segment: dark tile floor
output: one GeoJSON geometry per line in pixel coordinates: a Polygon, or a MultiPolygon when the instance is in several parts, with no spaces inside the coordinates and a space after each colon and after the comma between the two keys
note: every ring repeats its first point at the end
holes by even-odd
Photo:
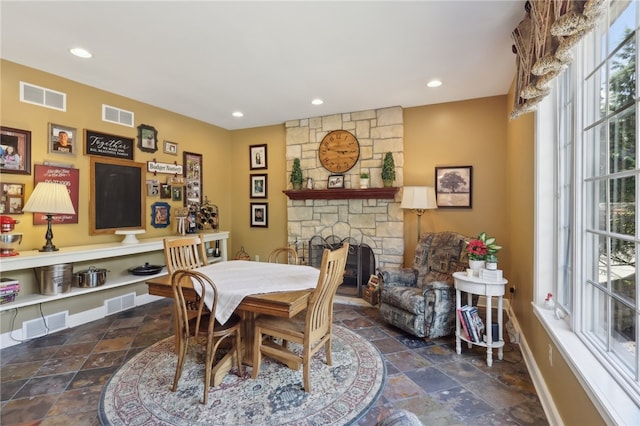
{"type": "MultiPolygon", "coordinates": [[[[415,338],[383,323],[378,319],[376,307],[336,304],[334,321],[364,336],[379,348],[386,361],[387,380],[381,396],[374,407],[360,420],[359,425],[372,425],[393,407],[404,408],[416,413],[425,425],[541,425],[548,424],[517,345],[506,344],[503,361],[495,360],[492,368],[486,366],[486,353],[483,348],[463,349],[462,355],[456,355],[454,338],[429,341],[415,338]]],[[[1,350],[1,403],[0,425],[98,425],[97,408],[102,388],[114,372],[125,362],[144,348],[172,333],[172,301],[161,300],[87,324],[1,350]]]]}

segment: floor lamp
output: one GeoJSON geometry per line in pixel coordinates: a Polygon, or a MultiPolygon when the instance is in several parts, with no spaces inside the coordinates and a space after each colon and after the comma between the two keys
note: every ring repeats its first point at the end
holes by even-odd
{"type": "Polygon", "coordinates": [[[58,250],[52,242],[53,235],[52,228],[53,214],[76,214],[66,185],[57,183],[43,182],[39,182],[23,208],[23,212],[31,212],[44,213],[47,219],[46,244],[38,251],[45,252],[49,252],[58,250]]]}
{"type": "Polygon", "coordinates": [[[420,186],[405,186],[403,189],[403,194],[400,208],[409,209],[415,212],[418,217],[418,241],[421,233],[421,216],[424,214],[425,210],[438,208],[437,207],[435,191],[434,187],[420,186]]]}

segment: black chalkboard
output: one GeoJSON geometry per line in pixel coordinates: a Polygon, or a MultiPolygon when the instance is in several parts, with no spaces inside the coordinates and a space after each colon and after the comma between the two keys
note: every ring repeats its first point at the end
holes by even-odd
{"type": "Polygon", "coordinates": [[[90,221],[91,234],[111,233],[118,229],[144,229],[145,206],[144,195],[145,164],[121,160],[98,160],[91,158],[91,188],[90,221]]]}

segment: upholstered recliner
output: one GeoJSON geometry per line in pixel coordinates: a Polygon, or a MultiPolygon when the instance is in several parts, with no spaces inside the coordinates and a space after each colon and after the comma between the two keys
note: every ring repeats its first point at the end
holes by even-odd
{"type": "Polygon", "coordinates": [[[469,237],[453,232],[443,232],[439,233],[426,233],[421,236],[417,244],[412,268],[379,269],[381,287],[380,314],[385,321],[407,332],[419,337],[435,338],[450,335],[455,331],[455,291],[452,273],[465,270],[468,266],[468,256],[466,248],[469,237]]]}

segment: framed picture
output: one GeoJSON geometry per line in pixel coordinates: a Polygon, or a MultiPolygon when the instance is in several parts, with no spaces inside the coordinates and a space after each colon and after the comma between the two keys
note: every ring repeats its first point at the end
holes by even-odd
{"type": "MultiPolygon", "coordinates": [[[[75,168],[40,164],[34,164],[34,186],[41,182],[51,182],[53,181],[64,184],[67,188],[75,211],[73,214],[57,214],[53,216],[53,224],[77,224],[79,219],[78,210],[79,212],[79,204],[80,170],[75,168]]],[[[33,225],[43,225],[47,224],[47,216],[45,213],[33,212],[33,225]]]]}
{"type": "Polygon", "coordinates": [[[163,199],[171,199],[172,197],[172,189],[171,185],[167,184],[161,184],[160,187],[160,198],[163,199]]]}
{"type": "Polygon", "coordinates": [[[170,205],[165,202],[157,202],[152,204],[151,209],[151,225],[155,228],[164,228],[170,226],[170,205]]]}
{"type": "Polygon", "coordinates": [[[183,152],[183,166],[185,181],[185,193],[183,205],[186,207],[193,206],[199,207],[202,203],[202,178],[201,174],[203,161],[203,155],[189,152],[183,152]]]}
{"type": "Polygon", "coordinates": [[[268,203],[250,203],[251,227],[268,227],[268,203]]]}
{"type": "Polygon", "coordinates": [[[29,131],[5,127],[0,127],[0,173],[24,174],[31,175],[31,132],[29,131]]]}
{"type": "Polygon", "coordinates": [[[437,206],[440,208],[472,208],[472,166],[453,166],[451,167],[435,167],[436,192],[437,206]]]}
{"type": "Polygon", "coordinates": [[[267,198],[267,174],[250,174],[250,198],[267,198]]]}
{"type": "Polygon", "coordinates": [[[261,169],[267,169],[267,147],[266,143],[261,145],[252,145],[249,147],[250,153],[250,170],[261,169]]]}
{"type": "Polygon", "coordinates": [[[344,188],[344,175],[340,174],[333,174],[328,177],[327,186],[327,188],[331,189],[334,188],[344,188]]]}
{"type": "Polygon", "coordinates": [[[147,187],[147,196],[158,196],[160,192],[159,185],[159,180],[155,179],[147,179],[146,183],[147,187]]]}
{"type": "Polygon", "coordinates": [[[24,184],[14,183],[2,183],[2,194],[0,197],[0,214],[23,214],[22,208],[24,204],[24,184]]]}
{"type": "Polygon", "coordinates": [[[181,186],[171,186],[172,201],[182,201],[183,197],[183,187],[181,186]]]}
{"type": "Polygon", "coordinates": [[[375,289],[377,289],[379,284],[379,280],[377,275],[375,274],[371,274],[369,280],[367,284],[368,287],[375,289]]]}
{"type": "Polygon", "coordinates": [[[146,152],[153,153],[158,150],[157,139],[157,131],[154,127],[144,124],[138,125],[138,147],[141,151],[146,152]]]}
{"type": "Polygon", "coordinates": [[[86,129],[85,130],[85,154],[89,155],[93,155],[113,158],[121,160],[134,160],[134,146],[135,142],[134,138],[128,138],[120,136],[107,134],[86,129]]]}
{"type": "Polygon", "coordinates": [[[178,150],[178,144],[173,142],[167,141],[165,139],[163,146],[163,152],[168,154],[175,155],[177,156],[178,150]]]}
{"type": "Polygon", "coordinates": [[[49,123],[48,144],[49,152],[53,153],[69,155],[75,155],[80,144],[78,137],[77,129],[65,126],[49,123]]]}

